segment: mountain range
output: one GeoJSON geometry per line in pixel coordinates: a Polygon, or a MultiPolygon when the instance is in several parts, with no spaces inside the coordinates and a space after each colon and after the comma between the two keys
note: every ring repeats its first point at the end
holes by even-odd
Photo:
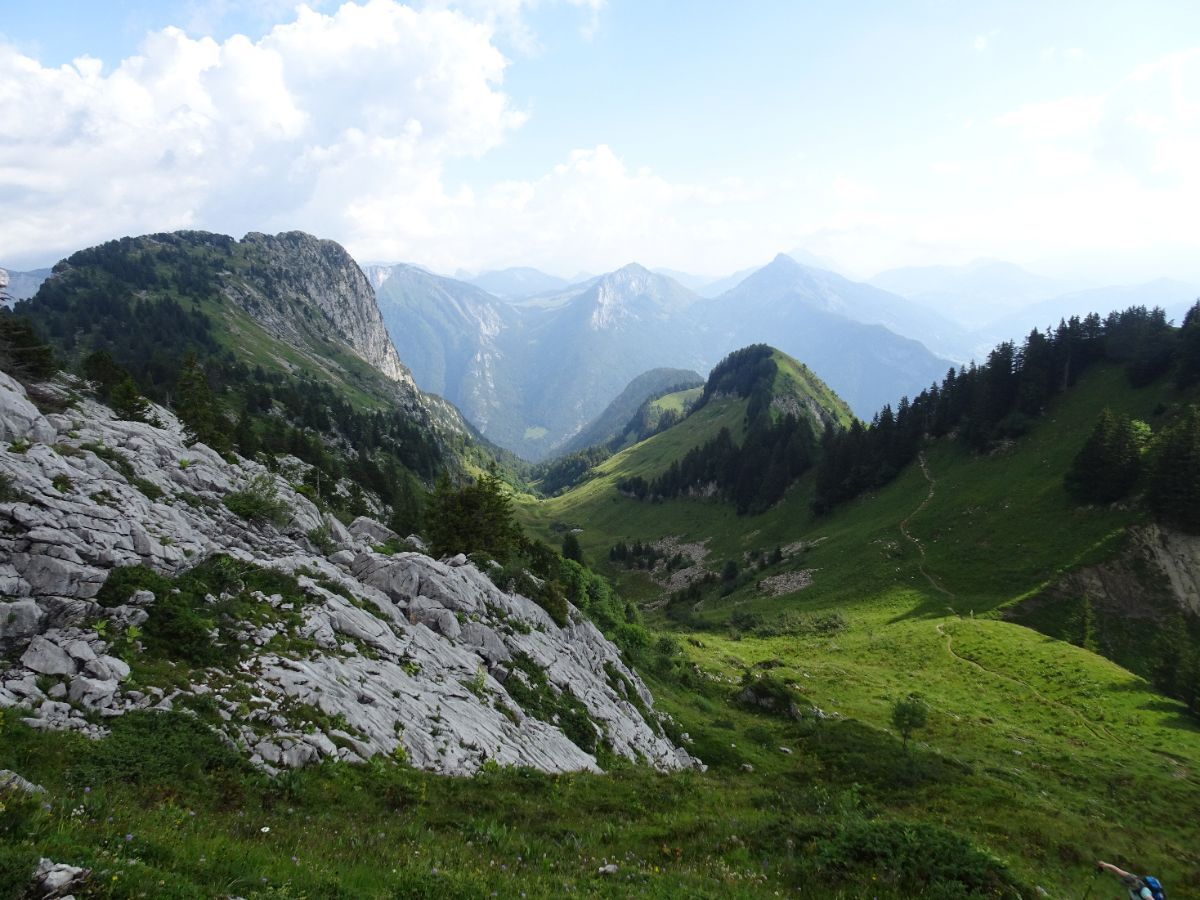
{"type": "Polygon", "coordinates": [[[1068,328],[944,380],[865,426],[831,387],[836,376],[867,396],[901,388],[934,354],[890,329],[938,326],[929,309],[782,255],[712,299],[638,265],[513,301],[409,265],[359,268],[341,246],[300,233],[233,237],[182,232],[121,239],[71,255],[0,326],[0,896],[210,896],[214,885],[249,896],[557,896],[567,893],[769,897],[806,891],[889,898],[1078,896],[1098,854],[1157,873],[1180,894],[1200,881],[1194,842],[1200,767],[1200,322],[1178,328],[1136,309],[1091,328],[1068,328]],[[475,396],[490,427],[557,428],[597,447],[531,469],[485,445],[448,400],[422,391],[436,374],[438,390],[475,396]],[[703,360],[730,344],[712,367],[636,368],[679,347],[703,360]],[[556,467],[558,485],[533,496],[528,473],[556,467]]]}
{"type": "Polygon", "coordinates": [[[735,347],[766,339],[818,370],[859,415],[869,418],[878,408],[920,390],[945,373],[951,362],[891,328],[942,338],[950,347],[959,336],[954,327],[916,304],[826,271],[807,268],[782,255],[718,297],[705,298],[668,277],[634,263],[595,279],[513,303],[491,295],[476,286],[403,265],[370,268],[385,324],[422,389],[444,393],[489,439],[529,459],[538,460],[577,444],[572,438],[637,376],[656,367],[675,367],[704,372],[735,347]]]}
{"type": "Polygon", "coordinates": [[[8,270],[0,268],[0,297],[0,305],[29,298],[34,295],[41,284],[51,273],[51,269],[45,268],[27,271],[20,271],[8,270]]]}

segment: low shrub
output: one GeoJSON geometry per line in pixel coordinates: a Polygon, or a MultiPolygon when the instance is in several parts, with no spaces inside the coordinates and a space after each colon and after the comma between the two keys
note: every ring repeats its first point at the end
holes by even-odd
{"type": "Polygon", "coordinates": [[[39,854],[28,848],[16,846],[5,846],[0,843],[0,900],[20,900],[28,895],[27,890],[32,880],[32,876],[39,862],[39,854]]]}
{"type": "Polygon", "coordinates": [[[847,876],[860,875],[914,896],[948,898],[996,897],[1014,894],[1028,896],[1029,892],[1013,878],[1002,862],[976,847],[956,832],[934,824],[893,821],[873,821],[850,826],[819,845],[817,863],[820,869],[832,875],[847,876]]]}
{"type": "Polygon", "coordinates": [[[267,471],[253,477],[245,489],[229,494],[222,500],[227,509],[244,519],[254,522],[269,523],[279,527],[286,525],[290,517],[290,510],[286,502],[279,498],[278,491],[274,476],[267,471]]]}
{"type": "Polygon", "coordinates": [[[249,764],[234,750],[224,745],[214,731],[195,716],[186,713],[145,710],[132,712],[111,721],[111,735],[96,743],[94,751],[78,760],[70,771],[70,780],[78,786],[119,782],[145,785],[202,786],[206,776],[221,773],[246,777],[254,774],[249,764]]]}

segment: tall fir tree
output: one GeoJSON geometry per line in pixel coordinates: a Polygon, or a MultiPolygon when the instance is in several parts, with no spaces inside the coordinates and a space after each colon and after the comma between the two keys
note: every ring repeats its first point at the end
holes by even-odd
{"type": "Polygon", "coordinates": [[[220,453],[227,453],[232,447],[225,420],[217,400],[209,384],[207,375],[193,352],[185,358],[177,383],[176,412],[184,426],[186,436],[189,442],[202,442],[220,453]]]}
{"type": "Polygon", "coordinates": [[[1153,451],[1148,497],[1151,506],[1159,516],[1171,524],[1192,533],[1200,533],[1200,407],[1192,406],[1162,433],[1153,451]]]}
{"type": "Polygon", "coordinates": [[[1101,413],[1090,436],[1074,459],[1071,468],[1064,477],[1064,488],[1080,501],[1106,503],[1115,501],[1126,495],[1137,481],[1141,467],[1139,447],[1134,427],[1126,417],[1115,415],[1106,407],[1101,413]]]}

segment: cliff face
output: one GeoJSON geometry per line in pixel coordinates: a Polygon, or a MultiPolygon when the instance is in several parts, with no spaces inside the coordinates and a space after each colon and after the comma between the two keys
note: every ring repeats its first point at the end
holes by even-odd
{"type": "Polygon", "coordinates": [[[30,403],[22,386],[0,372],[0,707],[20,707],[34,726],[102,735],[104,719],[135,709],[185,707],[208,712],[213,726],[268,771],[334,758],[355,762],[376,755],[402,755],[415,766],[452,774],[473,773],[487,760],[553,771],[598,768],[598,748],[668,770],[699,764],[665,737],[649,691],[599,631],[574,608],[564,628],[527,597],[503,592],[462,557],[437,562],[420,552],[384,553],[375,548],[400,539],[378,523],[362,518],[347,529],[322,514],[282,478],[245,459],[230,464],[202,444],[188,445],[170,412],[154,408],[162,427],[118,420],[107,407],[60,390],[66,411],[44,415],[30,403]],[[237,493],[273,497],[276,524],[248,520],[230,511],[237,493]],[[105,586],[115,568],[136,566],[155,589],[105,586]],[[204,624],[186,640],[178,625],[191,617],[204,624]],[[163,661],[170,663],[170,679],[162,682],[163,661]]]}
{"type": "Polygon", "coordinates": [[[340,244],[295,231],[272,236],[251,232],[241,241],[251,266],[240,278],[227,280],[226,293],[274,335],[292,343],[330,330],[367,362],[393,380],[413,388],[413,377],[399,356],[383,324],[370,282],[340,244]],[[296,310],[313,310],[298,315],[296,310]]]}

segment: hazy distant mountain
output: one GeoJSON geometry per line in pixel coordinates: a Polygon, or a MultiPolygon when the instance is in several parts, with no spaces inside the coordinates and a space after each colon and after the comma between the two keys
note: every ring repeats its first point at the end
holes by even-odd
{"type": "Polygon", "coordinates": [[[16,301],[31,298],[37,291],[40,286],[51,273],[50,267],[27,271],[17,271],[0,269],[0,286],[2,293],[12,301],[16,301]]]}
{"type": "Polygon", "coordinates": [[[929,308],[969,329],[977,329],[1035,302],[1068,292],[1080,286],[1067,282],[1033,274],[1012,263],[992,260],[978,260],[963,266],[938,266],[901,268],[883,272],[868,280],[871,285],[900,295],[929,308]]]}
{"type": "Polygon", "coordinates": [[[732,349],[754,343],[769,343],[806,364],[861,416],[868,419],[885,403],[894,403],[903,395],[912,396],[944,376],[951,363],[934,355],[924,344],[897,333],[879,322],[907,321],[912,333],[920,333],[917,321],[939,321],[900,298],[819,269],[808,269],[781,253],[774,261],[743,280],[737,287],[707,302],[702,314],[715,343],[732,349]]]}
{"type": "MultiPolygon", "coordinates": [[[[834,272],[799,264],[787,254],[779,254],[771,263],[741,281],[737,287],[745,285],[758,304],[787,304],[798,300],[808,306],[864,323],[882,325],[898,335],[918,340],[937,355],[960,361],[969,360],[975,348],[976,338],[956,323],[917,303],[867,284],[852,281],[834,272]]],[[[760,314],[772,317],[774,312],[764,310],[760,314]]]]}
{"type": "Polygon", "coordinates": [[[527,267],[516,267],[495,271],[488,271],[465,281],[498,297],[507,298],[522,298],[551,291],[561,290],[569,284],[567,280],[544,273],[536,269],[527,267]]]}
{"type": "Polygon", "coordinates": [[[1162,307],[1179,325],[1185,312],[1200,296],[1200,286],[1167,279],[1159,279],[1141,284],[1103,287],[1068,293],[1035,303],[990,323],[985,332],[993,342],[1024,337],[1034,328],[1044,329],[1056,325],[1063,319],[1095,312],[1102,316],[1114,310],[1122,310],[1131,306],[1162,307]]]}
{"type": "Polygon", "coordinates": [[[702,294],[702,289],[714,280],[709,276],[698,275],[667,268],[659,267],[651,270],[655,273],[668,277],[694,292],[702,294]]]}
{"type": "Polygon", "coordinates": [[[684,369],[656,368],[637,376],[626,387],[601,413],[560,448],[560,452],[567,453],[605,443],[620,435],[646,401],[672,391],[702,386],[706,380],[696,372],[684,369]]]}
{"type": "Polygon", "coordinates": [[[534,461],[576,445],[575,439],[638,375],[667,366],[704,373],[733,349],[755,342],[768,342],[805,362],[866,419],[884,403],[915,394],[943,376],[951,363],[898,331],[936,342],[959,339],[953,326],[926,309],[885,292],[826,271],[805,267],[782,255],[717,298],[703,298],[672,279],[635,264],[581,283],[517,300],[501,299],[473,285],[403,265],[367,268],[387,328],[420,387],[451,400],[487,438],[534,461]]]}
{"type": "Polygon", "coordinates": [[[532,312],[526,321],[530,368],[522,391],[527,417],[519,452],[538,458],[557,448],[592,420],[631,380],[652,367],[669,366],[707,371],[711,355],[705,352],[703,327],[689,313],[701,298],[668,277],[656,274],[635,263],[623,268],[573,288],[554,308],[532,312]]]}
{"type": "Polygon", "coordinates": [[[697,293],[706,298],[716,297],[735,287],[749,276],[758,271],[758,267],[752,267],[712,281],[697,289],[697,293]]]}
{"type": "Polygon", "coordinates": [[[431,274],[414,266],[367,267],[385,324],[419,385],[452,401],[487,438],[530,459],[542,459],[595,417],[634,377],[659,364],[706,369],[697,328],[679,319],[700,298],[675,282],[632,263],[619,271],[530,300],[512,301],[493,296],[475,285],[431,274]]]}
{"type": "Polygon", "coordinates": [[[427,272],[413,265],[367,266],[366,275],[376,287],[377,302],[386,327],[400,355],[412,371],[414,379],[423,390],[440,395],[453,402],[480,431],[491,438],[498,418],[502,418],[521,403],[503,344],[517,324],[519,312],[510,305],[473,285],[427,272]]]}

